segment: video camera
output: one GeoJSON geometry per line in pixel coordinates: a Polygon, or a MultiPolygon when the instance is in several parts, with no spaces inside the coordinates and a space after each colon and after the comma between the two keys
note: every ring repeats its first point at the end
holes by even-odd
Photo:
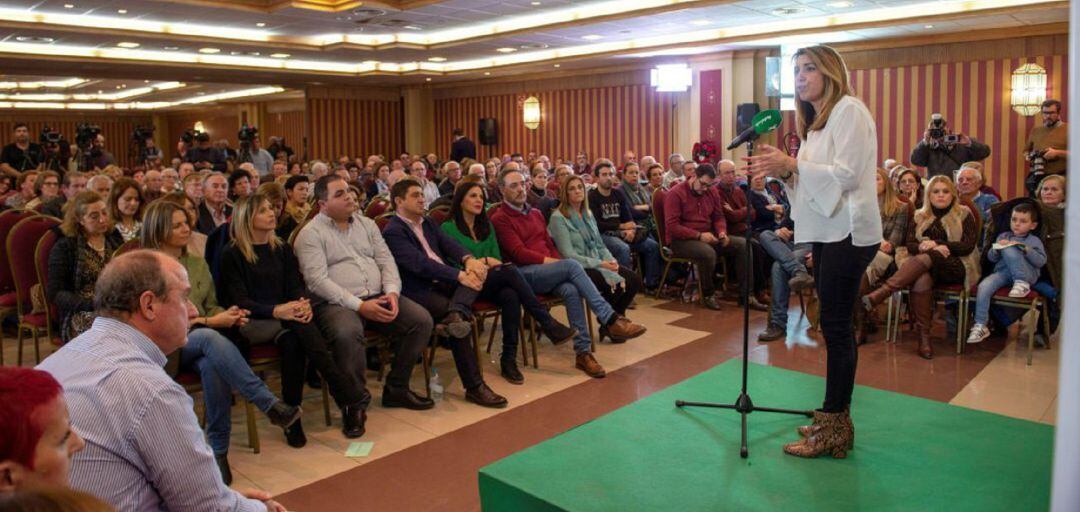
{"type": "Polygon", "coordinates": [[[39,136],[39,143],[44,146],[44,145],[59,144],[63,137],[61,133],[47,126],[42,129],[42,130],[39,136]]]}
{"type": "Polygon", "coordinates": [[[133,130],[131,138],[133,142],[140,142],[144,143],[145,141],[153,138],[154,132],[155,130],[153,126],[138,126],[133,130]]]}
{"type": "Polygon", "coordinates": [[[79,123],[76,128],[76,144],[81,148],[86,149],[91,148],[98,135],[102,132],[100,126],[86,123],[79,123]]]}
{"type": "Polygon", "coordinates": [[[258,133],[257,127],[244,124],[241,128],[238,133],[238,139],[242,144],[246,143],[248,144],[257,137],[258,133]]]}
{"type": "Polygon", "coordinates": [[[201,132],[193,129],[187,129],[180,136],[181,140],[184,144],[191,145],[193,144],[196,138],[201,132]]]}
{"type": "Polygon", "coordinates": [[[1045,172],[1046,161],[1045,156],[1047,149],[1043,149],[1041,150],[1034,150],[1028,153],[1026,156],[1031,165],[1030,173],[1041,173],[1045,172]]]}

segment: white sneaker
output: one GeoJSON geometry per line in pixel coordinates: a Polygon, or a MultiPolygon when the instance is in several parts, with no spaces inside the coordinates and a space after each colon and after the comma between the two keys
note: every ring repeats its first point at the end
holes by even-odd
{"type": "Polygon", "coordinates": [[[1030,290],[1030,285],[1028,282],[1021,280],[1015,280],[1012,288],[1009,293],[1009,297],[1016,298],[1021,298],[1025,297],[1029,294],[1030,290]]]}
{"type": "Polygon", "coordinates": [[[984,341],[990,334],[990,332],[986,326],[982,324],[975,324],[972,328],[966,342],[969,344],[975,344],[984,341]]]}

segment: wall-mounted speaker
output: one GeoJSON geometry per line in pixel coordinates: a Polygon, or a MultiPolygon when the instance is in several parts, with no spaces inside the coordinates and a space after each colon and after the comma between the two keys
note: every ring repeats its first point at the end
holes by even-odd
{"type": "Polygon", "coordinates": [[[738,134],[749,128],[755,115],[759,113],[760,109],[757,103],[746,103],[737,105],[736,118],[736,129],[735,133],[738,134]]]}
{"type": "Polygon", "coordinates": [[[496,118],[480,118],[478,126],[478,140],[481,145],[496,145],[498,141],[496,118]]]}

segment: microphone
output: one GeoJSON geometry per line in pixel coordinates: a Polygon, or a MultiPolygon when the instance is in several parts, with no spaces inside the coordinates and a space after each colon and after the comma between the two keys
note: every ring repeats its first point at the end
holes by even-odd
{"type": "Polygon", "coordinates": [[[738,135],[727,147],[726,150],[731,150],[743,144],[757,139],[761,135],[775,130],[781,122],[781,113],[777,110],[764,110],[755,115],[752,120],[751,126],[738,135]]]}

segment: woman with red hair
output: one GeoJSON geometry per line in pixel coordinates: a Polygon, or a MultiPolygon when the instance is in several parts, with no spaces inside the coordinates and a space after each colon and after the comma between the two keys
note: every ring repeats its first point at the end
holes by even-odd
{"type": "Polygon", "coordinates": [[[27,368],[0,367],[0,495],[27,488],[54,486],[66,487],[68,483],[68,471],[71,458],[86,445],[83,440],[71,427],[67,407],[60,384],[47,372],[27,368]]]}

